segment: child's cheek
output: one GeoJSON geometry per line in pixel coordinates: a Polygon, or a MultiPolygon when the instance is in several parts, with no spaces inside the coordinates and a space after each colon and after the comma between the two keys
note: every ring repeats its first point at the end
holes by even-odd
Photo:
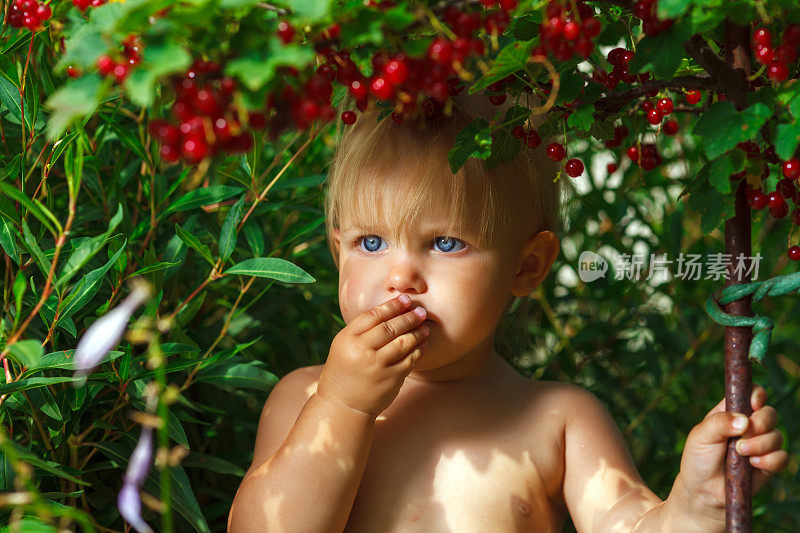
{"type": "Polygon", "coordinates": [[[345,277],[340,278],[339,295],[339,299],[340,309],[345,323],[348,323],[360,313],[373,307],[368,300],[369,296],[368,292],[359,282],[357,277],[345,277]]]}

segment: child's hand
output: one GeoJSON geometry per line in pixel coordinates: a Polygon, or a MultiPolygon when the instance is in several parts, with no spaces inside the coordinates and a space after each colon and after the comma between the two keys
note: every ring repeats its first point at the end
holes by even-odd
{"type": "Polygon", "coordinates": [[[320,397],[343,404],[349,408],[369,414],[375,418],[391,404],[397,396],[403,383],[427,345],[424,341],[429,332],[427,325],[422,324],[426,316],[424,312],[419,316],[397,297],[358,315],[344,328],[335,337],[318,383],[317,393],[320,397]]]}
{"type": "Polygon", "coordinates": [[[715,406],[688,435],[682,458],[679,476],[681,487],[689,501],[700,506],[696,510],[708,516],[724,512],[726,502],[724,472],[727,441],[729,437],[741,436],[737,443],[737,449],[741,455],[748,456],[754,468],[752,482],[753,496],[761,490],[771,475],[783,470],[788,464],[789,454],[781,448],[784,438],[776,428],[777,413],[773,407],[765,406],[767,393],[761,386],[755,385],[751,397],[752,414],[749,418],[725,412],[725,399],[715,406]],[[749,423],[739,430],[731,425],[736,418],[744,418],[749,423]]]}

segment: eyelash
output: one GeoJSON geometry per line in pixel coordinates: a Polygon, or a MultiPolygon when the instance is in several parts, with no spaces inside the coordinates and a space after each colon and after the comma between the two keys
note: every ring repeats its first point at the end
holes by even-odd
{"type": "MultiPolygon", "coordinates": [[[[365,237],[373,236],[381,238],[383,240],[380,236],[372,234],[367,235],[362,235],[354,239],[353,246],[358,246],[360,251],[371,254],[377,252],[363,249],[362,250],[359,246],[365,237]]],[[[446,252],[442,252],[440,253],[448,254],[452,255],[462,251],[468,248],[467,243],[460,239],[455,237],[447,237],[461,243],[465,246],[459,250],[457,250],[446,252]]],[[[446,236],[438,236],[432,241],[435,245],[436,238],[446,236]]]]}

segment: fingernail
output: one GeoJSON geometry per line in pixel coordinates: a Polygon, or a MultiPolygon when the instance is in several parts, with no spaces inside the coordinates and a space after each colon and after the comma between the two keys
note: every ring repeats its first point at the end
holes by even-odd
{"type": "Polygon", "coordinates": [[[416,307],[413,311],[414,313],[420,317],[422,317],[426,316],[426,314],[425,310],[421,307],[416,307]]]}
{"type": "Polygon", "coordinates": [[[736,449],[739,454],[745,454],[748,452],[748,448],[744,441],[740,440],[736,442],[736,449]]]}
{"type": "Polygon", "coordinates": [[[406,304],[408,304],[410,301],[410,297],[406,294],[401,294],[398,299],[401,303],[406,304]]]}
{"type": "Polygon", "coordinates": [[[747,418],[743,415],[736,415],[732,423],[734,429],[740,430],[745,428],[748,422],[747,418]]]}

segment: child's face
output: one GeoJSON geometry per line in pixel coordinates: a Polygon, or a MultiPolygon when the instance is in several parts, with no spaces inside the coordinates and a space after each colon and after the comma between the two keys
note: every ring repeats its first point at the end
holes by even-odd
{"type": "MultiPolygon", "coordinates": [[[[344,212],[339,227],[332,234],[339,253],[339,303],[344,321],[348,323],[359,314],[403,293],[411,297],[411,309],[416,305],[424,307],[428,315],[430,331],[428,346],[411,375],[420,377],[427,371],[448,365],[469,354],[472,360],[493,354],[494,330],[516,285],[521,261],[522,242],[507,242],[489,246],[479,245],[468,231],[443,236],[441,228],[446,227],[448,222],[431,208],[410,227],[398,228],[399,242],[392,242],[390,228],[364,228],[344,212]]],[[[383,189],[382,198],[375,201],[391,221],[395,202],[402,200],[390,189],[383,189]]]]}

